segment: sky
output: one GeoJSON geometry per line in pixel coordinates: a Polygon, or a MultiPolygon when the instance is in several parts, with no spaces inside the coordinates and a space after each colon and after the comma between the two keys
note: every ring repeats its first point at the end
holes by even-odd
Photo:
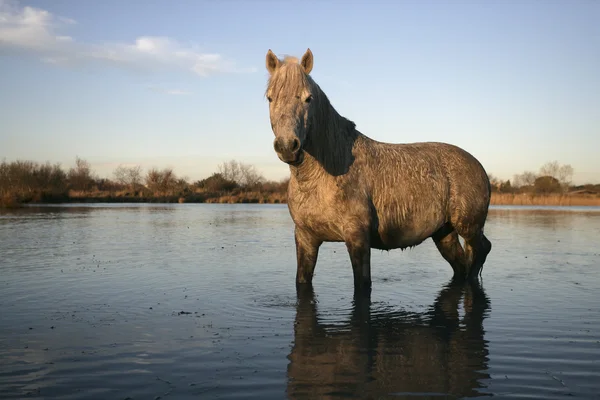
{"type": "Polygon", "coordinates": [[[359,131],[375,140],[399,143],[438,141],[456,144],[477,157],[489,173],[504,180],[526,170],[537,171],[544,163],[555,160],[574,167],[574,184],[600,181],[600,0],[392,1],[193,0],[165,1],[0,0],[0,159],[61,163],[65,169],[74,165],[76,155],[88,161],[99,176],[110,177],[117,165],[169,168],[193,181],[213,174],[220,163],[233,159],[253,165],[269,180],[287,177],[290,169],[275,156],[265,93],[267,77],[265,55],[270,48],[279,56],[301,56],[309,47],[314,55],[313,79],[320,85],[340,114],[355,122],[359,131]]]}

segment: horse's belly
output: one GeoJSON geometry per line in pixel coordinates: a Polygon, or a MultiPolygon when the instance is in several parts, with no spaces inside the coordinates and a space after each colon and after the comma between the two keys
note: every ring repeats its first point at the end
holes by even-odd
{"type": "Polygon", "coordinates": [[[408,231],[401,228],[395,229],[379,230],[372,240],[372,247],[379,249],[386,250],[412,247],[421,243],[434,233],[429,231],[423,232],[408,231]]]}
{"type": "Polygon", "coordinates": [[[397,217],[388,219],[381,219],[376,233],[373,247],[385,249],[405,248],[418,245],[431,236],[443,226],[445,218],[441,213],[434,213],[425,215],[419,218],[419,214],[410,214],[404,218],[397,217]]]}

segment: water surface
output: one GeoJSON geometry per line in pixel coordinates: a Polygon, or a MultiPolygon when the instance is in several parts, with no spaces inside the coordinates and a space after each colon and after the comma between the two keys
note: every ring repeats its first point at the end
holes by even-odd
{"type": "Polygon", "coordinates": [[[296,293],[293,227],[286,205],[139,205],[75,205],[36,207],[0,213],[0,399],[33,398],[58,399],[192,399],[371,398],[375,399],[492,397],[499,398],[600,398],[600,208],[492,207],[485,232],[494,245],[485,265],[481,284],[457,284],[450,281],[451,271],[430,240],[409,251],[372,252],[373,291],[370,298],[354,297],[350,261],[343,244],[326,244],[321,248],[313,289],[296,293]]]}

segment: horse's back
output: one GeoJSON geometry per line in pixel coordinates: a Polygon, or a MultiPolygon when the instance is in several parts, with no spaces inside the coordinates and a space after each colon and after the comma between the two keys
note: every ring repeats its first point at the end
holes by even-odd
{"type": "Polygon", "coordinates": [[[390,144],[366,140],[364,151],[370,161],[368,179],[372,188],[373,203],[377,211],[380,226],[379,230],[383,242],[391,242],[392,237],[403,247],[407,244],[421,240],[431,235],[447,222],[476,229],[484,223],[489,203],[489,182],[486,172],[478,161],[471,154],[456,146],[444,143],[432,142],[401,144],[390,144]]]}
{"type": "Polygon", "coordinates": [[[413,148],[417,159],[419,155],[430,154],[435,154],[435,158],[446,175],[448,191],[447,205],[449,222],[463,235],[470,236],[482,229],[487,216],[491,193],[489,179],[485,170],[481,164],[472,154],[457,146],[445,143],[435,142],[426,142],[403,145],[406,149],[413,148]]]}
{"type": "Polygon", "coordinates": [[[484,195],[489,198],[489,180],[486,172],[478,160],[466,150],[454,145],[438,142],[424,142],[401,144],[392,144],[373,142],[373,149],[369,155],[376,162],[370,166],[380,174],[394,175],[394,179],[402,179],[404,186],[419,186],[424,185],[429,186],[433,183],[440,181],[448,184],[451,196],[479,196],[484,195]]]}

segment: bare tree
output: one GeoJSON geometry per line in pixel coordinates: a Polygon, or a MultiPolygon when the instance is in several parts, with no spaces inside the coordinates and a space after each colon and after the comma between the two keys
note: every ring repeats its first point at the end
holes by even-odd
{"type": "Polygon", "coordinates": [[[256,169],[253,165],[242,164],[241,168],[241,172],[242,176],[241,180],[242,185],[248,188],[254,187],[264,182],[264,177],[256,169]]]}
{"type": "Polygon", "coordinates": [[[571,165],[567,164],[562,166],[561,166],[558,172],[558,176],[557,177],[563,187],[564,190],[567,191],[572,182],[572,178],[574,173],[574,170],[571,165]]]}
{"type": "Polygon", "coordinates": [[[522,178],[525,185],[531,185],[531,186],[535,184],[535,180],[537,179],[538,175],[531,171],[526,171],[522,174],[522,178]]]}
{"type": "Polygon", "coordinates": [[[566,191],[570,185],[574,171],[571,165],[568,164],[562,165],[557,161],[552,161],[543,165],[540,169],[540,176],[548,176],[557,179],[560,183],[563,190],[566,191]]]}
{"type": "Polygon", "coordinates": [[[513,186],[516,187],[529,186],[533,186],[535,183],[536,178],[537,180],[538,175],[533,172],[529,171],[526,171],[521,174],[514,175],[513,180],[513,186]]]}
{"type": "Polygon", "coordinates": [[[82,190],[89,190],[93,186],[95,178],[90,166],[89,162],[78,157],[76,157],[76,164],[75,168],[70,168],[67,175],[70,185],[73,189],[82,190]]]}
{"type": "Polygon", "coordinates": [[[240,184],[242,174],[241,172],[240,163],[235,160],[230,160],[219,165],[217,169],[218,173],[220,173],[223,178],[227,180],[235,182],[240,184]]]}
{"type": "Polygon", "coordinates": [[[67,187],[67,175],[62,169],[59,164],[51,164],[48,162],[41,164],[33,161],[21,160],[17,160],[9,163],[4,160],[0,164],[0,197],[4,196],[13,195],[21,198],[29,196],[35,193],[62,193],[67,187]]]}
{"type": "Polygon", "coordinates": [[[115,169],[113,173],[115,180],[119,183],[123,185],[127,185],[128,184],[127,179],[127,168],[120,165],[115,169]]]}
{"type": "Polygon", "coordinates": [[[162,177],[161,188],[163,192],[167,192],[174,189],[177,183],[178,178],[177,177],[174,172],[173,169],[169,168],[165,168],[162,172],[162,177]]]}
{"type": "Polygon", "coordinates": [[[492,186],[498,186],[501,182],[496,176],[490,173],[488,173],[488,178],[492,186]]]}
{"type": "Polygon", "coordinates": [[[134,189],[140,185],[142,181],[142,169],[139,165],[131,167],[127,167],[120,165],[115,169],[114,174],[115,178],[120,184],[128,186],[132,189],[134,189]]]}
{"type": "Polygon", "coordinates": [[[174,192],[177,188],[178,183],[178,179],[174,172],[171,168],[166,168],[161,171],[155,168],[153,168],[148,171],[145,179],[147,187],[151,190],[155,192],[165,194],[174,192]]]}
{"type": "Polygon", "coordinates": [[[555,178],[559,177],[558,176],[558,172],[560,169],[560,164],[556,161],[551,161],[543,165],[540,169],[540,176],[549,176],[555,178]]]}
{"type": "Polygon", "coordinates": [[[523,186],[522,179],[522,178],[520,174],[516,174],[514,175],[513,176],[513,186],[518,188],[519,187],[523,186]]]}
{"type": "Polygon", "coordinates": [[[155,168],[151,168],[147,173],[145,179],[146,186],[151,190],[154,191],[158,191],[160,187],[161,178],[161,174],[159,170],[155,168]]]}
{"type": "Polygon", "coordinates": [[[253,165],[242,163],[235,160],[231,160],[218,165],[218,172],[225,180],[234,182],[240,186],[246,188],[251,188],[265,181],[264,178],[256,169],[253,165]]]}

